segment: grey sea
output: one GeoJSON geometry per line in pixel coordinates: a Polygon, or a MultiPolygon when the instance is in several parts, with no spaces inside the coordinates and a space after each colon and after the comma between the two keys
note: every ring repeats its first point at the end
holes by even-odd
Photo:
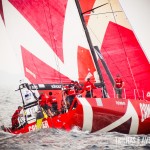
{"type": "MultiPolygon", "coordinates": [[[[80,131],[76,128],[74,128],[71,132],[67,132],[62,130],[52,129],[42,129],[36,132],[32,132],[24,134],[17,135],[13,135],[8,133],[4,133],[0,128],[0,150],[55,150],[107,150],[126,150],[124,149],[131,150],[129,149],[141,150],[150,149],[150,135],[130,135],[122,134],[115,132],[102,133],[100,132],[91,133],[80,131]]],[[[4,88],[0,88],[0,125],[10,126],[11,124],[11,117],[18,105],[21,105],[21,98],[19,92],[15,92],[15,89],[4,88]]]]}

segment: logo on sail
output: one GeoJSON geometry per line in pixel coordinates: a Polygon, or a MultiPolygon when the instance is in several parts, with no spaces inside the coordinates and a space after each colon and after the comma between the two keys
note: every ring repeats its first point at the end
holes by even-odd
{"type": "Polygon", "coordinates": [[[27,68],[26,67],[26,72],[27,72],[31,75],[36,79],[36,75],[30,70],[27,68]]]}

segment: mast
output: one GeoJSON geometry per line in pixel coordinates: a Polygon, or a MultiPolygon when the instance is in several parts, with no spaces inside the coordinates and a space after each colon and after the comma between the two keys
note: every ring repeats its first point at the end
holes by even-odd
{"type": "Polygon", "coordinates": [[[106,98],[108,97],[107,89],[106,88],[102,74],[102,73],[99,66],[96,55],[94,49],[90,36],[87,28],[85,22],[81,8],[78,0],[75,0],[76,5],[78,10],[81,21],[84,29],[87,40],[89,44],[90,50],[95,64],[96,68],[97,69],[100,81],[102,84],[102,89],[103,97],[106,98]]]}
{"type": "Polygon", "coordinates": [[[104,59],[98,48],[98,46],[94,46],[94,47],[99,58],[100,59],[103,66],[106,72],[113,87],[114,87],[115,83],[112,75],[107,65],[105,60],[104,59]]]}

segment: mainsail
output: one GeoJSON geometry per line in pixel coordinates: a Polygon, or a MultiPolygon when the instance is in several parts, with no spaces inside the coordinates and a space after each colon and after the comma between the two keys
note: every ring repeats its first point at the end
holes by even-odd
{"type": "MultiPolygon", "coordinates": [[[[92,55],[91,54],[90,47],[82,23],[75,0],[37,0],[39,1],[31,0],[22,1],[18,0],[0,0],[1,16],[1,21],[2,19],[8,35],[9,39],[13,49],[18,57],[18,61],[25,76],[31,83],[38,84],[67,83],[71,80],[77,80],[82,84],[89,76],[95,83],[100,83],[100,77],[92,55]]],[[[117,74],[120,74],[125,82],[124,97],[127,98],[144,98],[149,89],[150,82],[149,80],[150,72],[148,60],[143,51],[121,7],[118,0],[93,0],[89,1],[85,0],[78,1],[79,2],[84,20],[87,26],[93,46],[98,46],[113,77],[117,74]]],[[[114,97],[114,93],[113,86],[98,57],[97,59],[110,97],[114,97]]]]}

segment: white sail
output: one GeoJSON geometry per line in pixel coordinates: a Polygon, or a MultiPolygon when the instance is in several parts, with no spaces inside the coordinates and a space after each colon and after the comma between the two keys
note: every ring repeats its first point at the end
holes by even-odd
{"type": "Polygon", "coordinates": [[[149,42],[150,36],[150,1],[148,0],[120,0],[121,5],[128,19],[129,20],[135,34],[140,44],[143,49],[146,56],[150,63],[150,46],[149,42]]]}

